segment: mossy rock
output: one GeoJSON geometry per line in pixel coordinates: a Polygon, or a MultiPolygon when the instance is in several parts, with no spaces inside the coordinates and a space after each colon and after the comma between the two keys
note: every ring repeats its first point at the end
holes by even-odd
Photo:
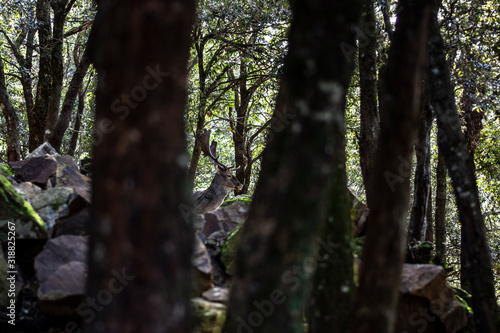
{"type": "Polygon", "coordinates": [[[230,275],[234,275],[234,260],[240,243],[242,238],[244,221],[237,226],[228,238],[225,244],[222,249],[221,257],[221,261],[224,265],[226,269],[226,273],[230,275]]]}
{"type": "Polygon", "coordinates": [[[16,174],[16,173],[9,165],[4,163],[0,163],[0,174],[6,177],[7,176],[15,176],[16,174]]]}
{"type": "Polygon", "coordinates": [[[202,298],[195,298],[191,300],[191,302],[195,309],[195,316],[197,320],[198,326],[196,332],[205,333],[222,333],[223,326],[226,320],[227,307],[222,304],[208,301],[202,298]]]}
{"type": "Polygon", "coordinates": [[[225,200],[221,206],[222,207],[230,206],[236,202],[240,202],[240,201],[245,203],[248,205],[250,205],[252,200],[251,197],[252,196],[240,195],[240,196],[233,198],[225,200]]]}
{"type": "Polygon", "coordinates": [[[17,193],[11,183],[2,175],[0,175],[0,241],[5,241],[9,230],[9,222],[14,222],[16,227],[15,231],[17,239],[47,239],[47,227],[43,221],[33,208],[30,203],[17,193]]]}

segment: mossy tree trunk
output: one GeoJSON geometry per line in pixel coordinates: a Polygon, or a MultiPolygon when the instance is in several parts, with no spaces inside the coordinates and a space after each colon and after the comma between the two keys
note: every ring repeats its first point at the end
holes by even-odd
{"type": "Polygon", "coordinates": [[[196,2],[172,0],[158,1],[108,0],[100,2],[89,43],[90,53],[98,73],[98,83],[96,109],[96,144],[93,159],[93,196],[88,294],[98,300],[103,290],[109,290],[111,283],[119,277],[124,281],[122,290],[113,294],[112,300],[95,313],[95,318],[87,326],[87,332],[97,333],[104,332],[158,332],[189,333],[192,325],[189,297],[191,285],[191,255],[194,234],[188,222],[183,219],[180,208],[189,201],[186,178],[187,158],[185,149],[184,112],[186,97],[187,65],[191,43],[190,37],[196,2]],[[124,100],[125,94],[131,98],[124,100]]]}
{"type": "Polygon", "coordinates": [[[404,228],[410,193],[409,182],[411,170],[409,167],[418,128],[414,123],[418,123],[422,99],[422,80],[424,79],[430,21],[434,2],[430,0],[401,1],[397,25],[391,43],[386,71],[382,84],[383,90],[380,111],[380,124],[381,128],[372,179],[368,193],[376,193],[372,201],[360,269],[358,291],[356,295],[351,332],[387,333],[393,331],[396,314],[403,257],[406,240],[404,228]]]}
{"type": "Polygon", "coordinates": [[[465,260],[462,264],[466,267],[467,276],[470,283],[472,294],[472,305],[477,332],[496,332],[500,323],[500,314],[496,300],[493,275],[484,222],[481,210],[472,159],[468,151],[464,135],[461,130],[460,121],[455,102],[451,78],[446,59],[446,54],[443,40],[440,33],[436,12],[433,19],[433,28],[430,46],[429,71],[429,79],[431,95],[431,101],[434,108],[442,135],[438,139],[439,148],[443,153],[447,168],[452,180],[460,221],[462,225],[463,245],[465,260]]]}
{"type": "Polygon", "coordinates": [[[293,17],[289,39],[289,50],[285,63],[280,92],[271,124],[273,138],[264,152],[260,180],[255,191],[252,207],[244,229],[244,239],[237,255],[236,271],[231,294],[228,316],[224,332],[248,332],[270,333],[282,332],[297,333],[302,332],[303,309],[306,304],[312,271],[325,257],[317,255],[322,246],[315,242],[319,228],[327,219],[331,202],[342,196],[346,189],[336,187],[345,185],[342,180],[345,171],[342,166],[344,151],[342,140],[336,142],[344,133],[344,110],[345,96],[354,64],[353,54],[343,54],[342,47],[355,48],[355,34],[350,28],[358,23],[361,5],[360,1],[351,3],[322,0],[313,2],[302,0],[292,2],[293,17]],[[331,13],[335,13],[337,19],[332,19],[331,13]]]}

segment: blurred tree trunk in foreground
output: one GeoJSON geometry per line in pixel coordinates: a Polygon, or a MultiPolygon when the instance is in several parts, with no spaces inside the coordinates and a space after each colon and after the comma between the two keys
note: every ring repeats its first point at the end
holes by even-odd
{"type": "Polygon", "coordinates": [[[186,183],[187,158],[185,150],[184,109],[186,98],[186,83],[191,31],[195,7],[194,1],[165,0],[159,1],[104,0],[100,2],[90,41],[90,54],[98,73],[97,104],[94,138],[95,144],[93,167],[93,211],[89,273],[89,297],[96,297],[104,290],[109,290],[116,279],[124,281],[122,290],[113,293],[111,301],[103,307],[87,325],[87,332],[145,332],[189,333],[192,323],[189,304],[192,243],[193,235],[191,228],[182,217],[178,206],[189,201],[186,183]]]}
{"type": "MultiPolygon", "coordinates": [[[[289,51],[285,62],[281,88],[271,125],[270,142],[264,153],[262,169],[249,216],[244,227],[244,239],[238,253],[227,320],[224,332],[302,333],[303,308],[306,304],[312,273],[319,264],[317,275],[332,269],[324,251],[337,251],[336,244],[322,248],[320,244],[327,244],[329,239],[317,240],[318,229],[329,218],[332,200],[347,205],[346,195],[343,139],[344,133],[344,112],[345,96],[354,64],[354,52],[343,52],[355,48],[355,36],[351,27],[357,24],[360,16],[361,2],[303,1],[292,1],[293,17],[289,40],[289,51]],[[336,19],[332,19],[331,13],[336,13],[336,19]]],[[[328,299],[329,305],[322,302],[328,295],[340,293],[340,286],[330,286],[331,279],[314,286],[311,303],[324,313],[332,306],[339,306],[340,299],[328,299]],[[336,288],[331,292],[320,288],[336,288]]],[[[344,207],[336,213],[343,219],[330,221],[330,223],[348,224],[349,218],[344,207]]],[[[342,270],[349,276],[350,260],[335,263],[335,269],[342,270]]],[[[328,320],[332,326],[333,320],[319,316],[312,319],[320,331],[327,325],[321,321],[328,320]]],[[[338,322],[346,321],[349,317],[337,317],[338,322]]],[[[342,234],[335,237],[347,237],[342,234]]]]}

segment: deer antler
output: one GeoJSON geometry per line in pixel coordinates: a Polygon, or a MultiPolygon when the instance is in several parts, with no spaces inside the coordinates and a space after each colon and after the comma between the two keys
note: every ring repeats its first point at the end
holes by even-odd
{"type": "Polygon", "coordinates": [[[218,161],[218,155],[216,158],[216,152],[217,142],[213,140],[211,145],[209,145],[210,140],[210,136],[211,130],[206,130],[200,137],[201,149],[205,156],[208,156],[212,161],[216,167],[220,167],[224,170],[228,170],[228,167],[218,161]]]}

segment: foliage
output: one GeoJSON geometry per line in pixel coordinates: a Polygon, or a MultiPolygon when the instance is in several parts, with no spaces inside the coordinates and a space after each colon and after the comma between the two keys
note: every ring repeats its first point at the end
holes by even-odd
{"type": "MultiPolygon", "coordinates": [[[[227,165],[234,164],[237,124],[243,121],[245,130],[246,158],[250,161],[251,175],[248,195],[252,195],[260,170],[260,158],[267,141],[273,137],[269,121],[275,106],[279,88],[278,83],[287,46],[287,33],[291,17],[288,3],[283,0],[270,1],[238,2],[223,0],[200,0],[193,34],[188,85],[188,104],[185,112],[188,153],[191,154],[195,142],[196,128],[201,115],[205,121],[204,127],[212,129],[212,138],[217,141],[221,161],[227,165]],[[238,111],[246,107],[244,120],[238,116],[238,111]],[[248,102],[242,99],[248,93],[248,102]]],[[[492,258],[497,290],[500,290],[500,103],[500,8],[498,0],[477,1],[459,0],[444,0],[440,9],[440,21],[455,86],[456,102],[460,107],[464,93],[473,103],[473,112],[484,114],[480,138],[474,156],[477,180],[492,258]]],[[[39,78],[40,44],[36,33],[33,40],[33,52],[30,57],[29,31],[38,28],[36,18],[36,1],[22,0],[7,0],[0,3],[0,55],[3,59],[8,93],[20,119],[21,154],[24,158],[28,152],[28,104],[26,98],[26,90],[21,81],[23,75],[29,77],[33,96],[39,78]]],[[[87,42],[90,28],[81,28],[91,23],[95,15],[95,4],[89,0],[76,0],[65,22],[63,97],[76,68],[75,58],[79,59],[87,42]]],[[[359,160],[359,73],[354,74],[346,101],[346,159],[349,187],[362,201],[365,195],[359,160]]],[[[83,82],[84,109],[76,153],[77,158],[90,156],[93,145],[94,115],[96,80],[95,70],[90,69],[83,82]]],[[[448,186],[446,219],[447,235],[447,262],[443,264],[450,268],[449,281],[456,286],[460,284],[460,230],[452,188],[448,186]]],[[[384,24],[383,9],[394,17],[396,10],[394,1],[386,7],[376,4],[379,69],[383,65],[389,43],[388,28],[384,24]]],[[[202,157],[196,173],[195,189],[200,190],[208,187],[213,177],[213,167],[208,159],[202,157]]],[[[0,117],[0,161],[5,161],[6,143],[6,125],[4,117],[0,117]]],[[[434,124],[431,143],[431,164],[434,172],[437,164],[437,132],[434,124]]],[[[68,130],[64,138],[62,151],[67,152],[72,131],[68,130]]],[[[436,183],[433,177],[430,189],[435,193],[436,183]]],[[[76,107],[70,124],[76,120],[76,107]]],[[[240,199],[230,199],[227,203],[240,199]]]]}
{"type": "MultiPolygon", "coordinates": [[[[0,54],[4,62],[9,96],[21,120],[21,154],[23,158],[28,152],[28,115],[30,105],[26,96],[34,98],[36,93],[35,89],[39,78],[40,44],[36,31],[39,27],[36,17],[36,7],[37,1],[21,0],[7,0],[0,3],[0,54]],[[22,84],[23,74],[29,81],[28,87],[22,84]],[[29,35],[33,30],[33,41],[29,35]]],[[[75,69],[74,59],[80,57],[88,39],[89,32],[96,10],[94,2],[90,0],[80,0],[74,2],[64,24],[63,64],[64,63],[63,99],[75,69]]],[[[93,84],[94,72],[89,70],[83,84],[86,98],[85,105],[84,118],[77,157],[85,152],[89,153],[91,146],[91,123],[93,119],[92,111],[93,107],[93,84]]],[[[3,116],[0,121],[0,130],[3,134],[0,149],[0,159],[4,159],[6,149],[4,140],[6,131],[3,116]]],[[[62,150],[63,152],[67,150],[71,131],[67,131],[62,150]]],[[[54,18],[52,14],[50,23],[52,28],[54,18]]],[[[76,115],[73,115],[72,124],[76,115]]]]}

